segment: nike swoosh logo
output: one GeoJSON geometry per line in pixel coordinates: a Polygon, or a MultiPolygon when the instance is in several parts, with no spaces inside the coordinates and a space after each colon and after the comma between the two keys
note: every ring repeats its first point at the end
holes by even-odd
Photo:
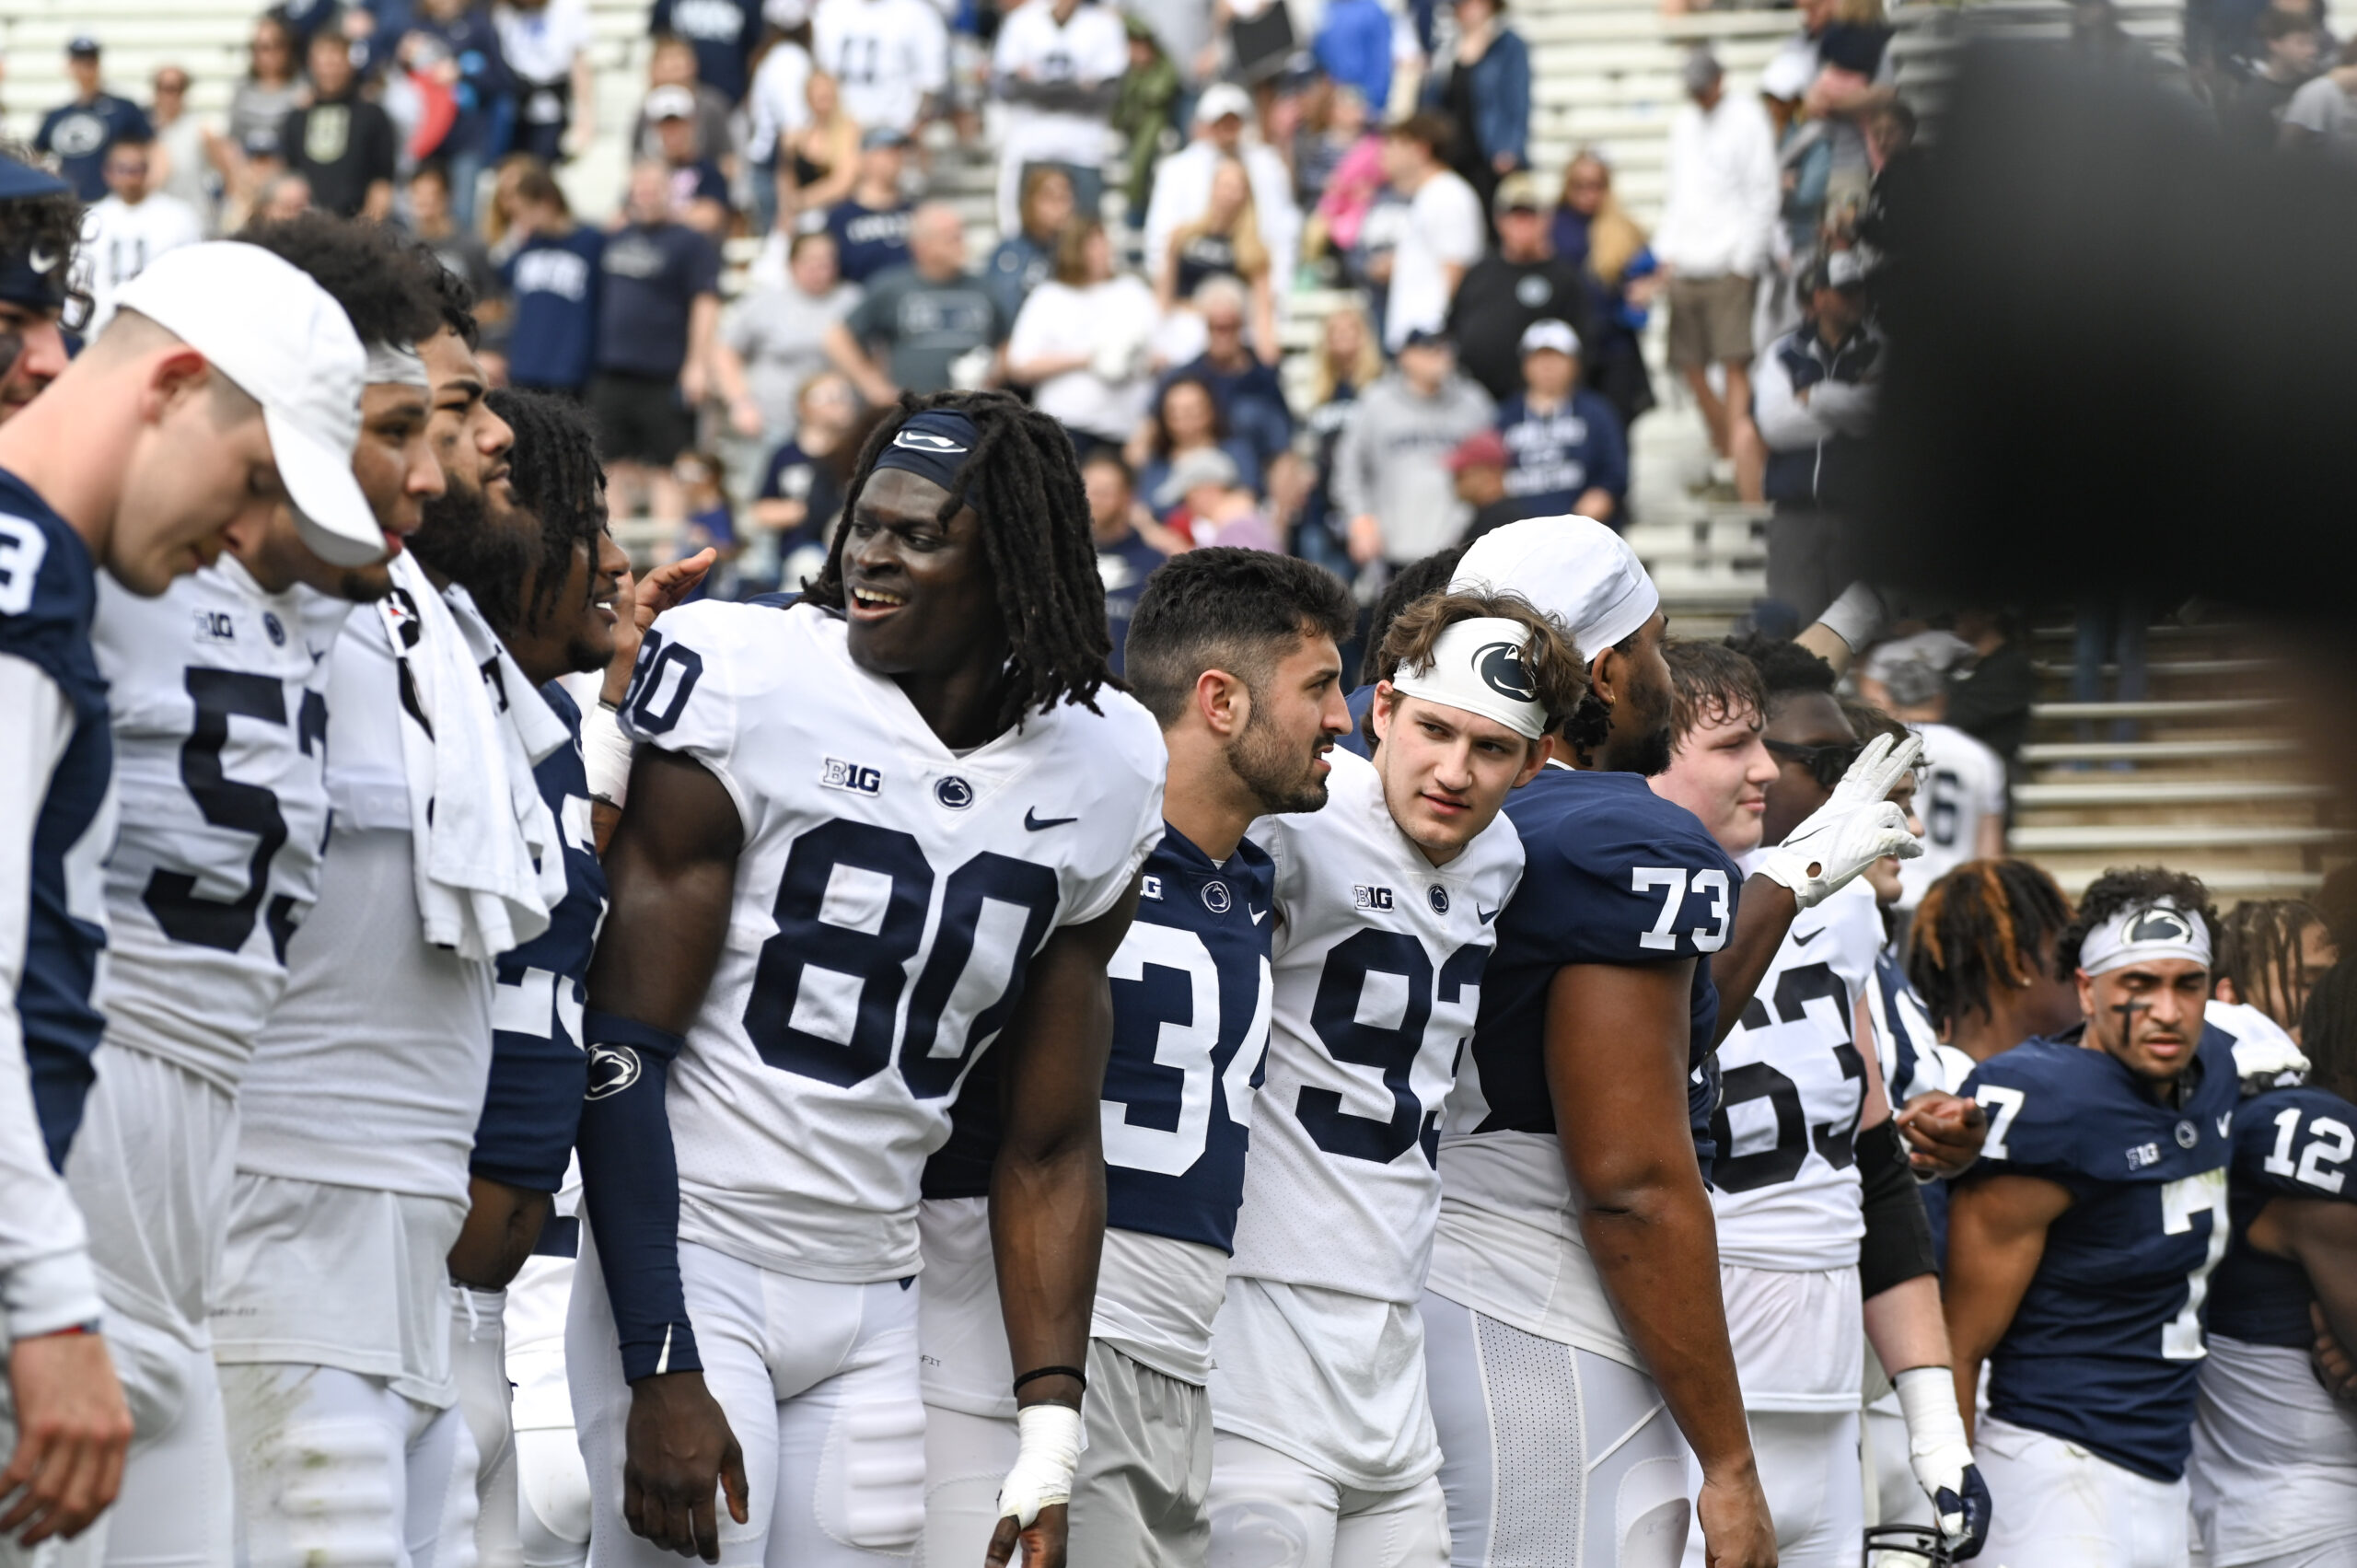
{"type": "Polygon", "coordinates": [[[1490,923],[1500,912],[1498,908],[1484,912],[1479,910],[1477,905],[1477,913],[1480,923],[1486,925],[1490,923]]]}
{"type": "Polygon", "coordinates": [[[1028,808],[1024,823],[1027,830],[1035,832],[1057,826],[1065,825],[1078,820],[1077,817],[1070,817],[1052,819],[1040,819],[1036,816],[1036,808],[1028,808]]]}
{"type": "Polygon", "coordinates": [[[1817,928],[1804,935],[1793,933],[1792,939],[1795,947],[1805,947],[1821,934],[1827,928],[1817,928]]]}
{"type": "Polygon", "coordinates": [[[1266,909],[1249,912],[1251,923],[1257,926],[1265,917],[1269,912],[1266,909]]]}

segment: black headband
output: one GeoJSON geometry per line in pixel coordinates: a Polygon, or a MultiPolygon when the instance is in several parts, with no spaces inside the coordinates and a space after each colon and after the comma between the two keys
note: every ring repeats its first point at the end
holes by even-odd
{"type": "Polygon", "coordinates": [[[949,409],[932,409],[913,414],[897,432],[877,458],[872,471],[898,469],[913,472],[953,494],[967,459],[981,438],[980,429],[969,416],[949,409]]]}

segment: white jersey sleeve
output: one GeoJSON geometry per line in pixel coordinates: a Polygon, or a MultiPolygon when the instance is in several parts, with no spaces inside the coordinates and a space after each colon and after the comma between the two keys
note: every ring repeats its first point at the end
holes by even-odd
{"type": "Polygon", "coordinates": [[[1861,878],[1796,918],[1736,1025],[1718,1047],[1724,1097],[1713,1122],[1718,1151],[1713,1176],[1722,1262],[1769,1270],[1832,1270],[1855,1265],[1864,1228],[1853,1146],[1864,1095],[1864,1060],[1853,1032],[1854,1005],[1871,988],[1884,932],[1873,891],[1861,878]]]}
{"type": "Polygon", "coordinates": [[[93,644],[107,679],[123,825],[105,874],[112,952],[100,994],[110,1042],[166,1057],[234,1095],[257,1038],[286,984],[286,944],[317,899],[330,815],[325,779],[330,656],[351,606],[303,587],[266,595],[235,559],[226,558],[148,599],[101,578],[93,644]]]}
{"type": "Polygon", "coordinates": [[[686,754],[711,771],[736,803],[744,830],[726,938],[706,996],[668,1085],[681,1191],[680,1236],[761,1266],[811,1279],[860,1282],[907,1277],[920,1265],[915,1214],[923,1162],[948,1137],[950,1105],[965,1074],[1014,1014],[1027,966],[1055,928],[1096,918],[1118,902],[1159,837],[1165,753],[1153,718],[1123,693],[1101,691],[1096,711],[1061,704],[961,756],[946,749],[896,684],[852,662],[842,620],[817,608],[710,603],[669,612],[646,638],[621,723],[640,744],[686,754]]]}
{"type": "Polygon", "coordinates": [[[1933,883],[1957,865],[1975,857],[1982,822],[2004,819],[2007,804],[2007,776],[2003,758],[1977,738],[1943,723],[1913,726],[1924,743],[1923,779],[1915,811],[1924,823],[1923,855],[1900,863],[1901,906],[1911,909],[1933,883]]]}

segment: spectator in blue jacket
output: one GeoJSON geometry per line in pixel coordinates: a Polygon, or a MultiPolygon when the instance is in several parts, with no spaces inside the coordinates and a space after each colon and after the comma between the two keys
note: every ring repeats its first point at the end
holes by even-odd
{"type": "Polygon", "coordinates": [[[1458,34],[1454,55],[1436,64],[1427,75],[1422,94],[1424,108],[1445,113],[1457,132],[1449,163],[1477,191],[1484,215],[1490,213],[1499,181],[1508,173],[1527,167],[1531,96],[1531,69],[1527,43],[1502,20],[1503,0],[1455,0],[1458,34]]]}
{"type": "Polygon", "coordinates": [[[107,152],[116,140],[134,132],[138,140],[154,139],[148,121],[135,104],[102,90],[100,46],[93,37],[78,35],[67,46],[67,69],[76,89],[74,99],[46,113],[35,136],[34,150],[56,156],[60,173],[82,201],[94,203],[110,194],[103,174],[107,152]]]}
{"type": "Polygon", "coordinates": [[[1576,513],[1618,529],[1623,528],[1629,474],[1625,435],[1616,412],[1604,397],[1581,386],[1580,341],[1571,325],[1560,319],[1534,321],[1520,340],[1525,389],[1500,406],[1495,424],[1505,450],[1504,489],[1523,517],[1547,517],[1576,513]]]}
{"type": "Polygon", "coordinates": [[[1789,606],[1806,625],[1859,574],[1837,516],[1858,502],[1865,442],[1872,430],[1887,354],[1884,340],[1868,319],[1864,268],[1854,251],[1836,251],[1812,263],[1799,281],[1805,313],[1801,326],[1773,343],[1754,367],[1754,419],[1766,447],[1765,494],[1775,507],[1768,526],[1768,588],[1770,597],[1789,606]]]}
{"type": "Polygon", "coordinates": [[[1392,20],[1379,0],[1330,0],[1313,46],[1316,62],[1335,83],[1356,87],[1375,118],[1381,121],[1388,100],[1393,67],[1392,20]]]}

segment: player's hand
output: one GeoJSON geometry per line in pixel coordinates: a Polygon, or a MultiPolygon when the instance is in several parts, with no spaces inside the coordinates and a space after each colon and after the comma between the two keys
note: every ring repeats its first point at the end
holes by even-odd
{"type": "Polygon", "coordinates": [[[1933,1506],[1938,1530],[1956,1561],[1976,1557],[1985,1542],[1991,1519],[1991,1496],[1974,1461],[1962,1422],[1952,1368],[1945,1365],[1914,1367],[1898,1373],[1893,1380],[1907,1425],[1910,1470],[1933,1506]]]}
{"type": "Polygon", "coordinates": [[[731,1517],[739,1525],[749,1522],[748,1490],[742,1452],[717,1401],[710,1394],[701,1371],[658,1374],[635,1382],[626,1428],[623,1514],[630,1529],[662,1549],[716,1563],[720,1553],[714,1493],[725,1486],[731,1517]]]}
{"type": "Polygon", "coordinates": [[[132,1420],[102,1336],[89,1333],[64,1333],[17,1339],[8,1350],[8,1376],[18,1431],[17,1448],[0,1476],[0,1537],[13,1536],[28,1548],[52,1537],[72,1539],[89,1526],[116,1498],[133,1431],[132,1420]]]}
{"type": "Polygon", "coordinates": [[[1910,1168],[1919,1176],[1958,1177],[1977,1160],[1987,1137],[1987,1115],[1977,1102],[1942,1091],[1931,1091],[1912,1098],[1897,1115],[1898,1125],[1910,1145],[1910,1168]]]}
{"type": "Polygon", "coordinates": [[[708,547],[693,555],[653,569],[642,579],[626,573],[621,581],[616,603],[628,605],[631,612],[618,619],[613,653],[605,678],[602,695],[608,703],[619,704],[626,694],[644,633],[661,613],[675,606],[701,582],[718,558],[715,549],[708,547]]]}
{"type": "Polygon", "coordinates": [[[1023,1568],[1065,1568],[1068,1525],[1068,1504],[1060,1503],[1042,1506],[1031,1527],[1021,1527],[1013,1516],[999,1518],[985,1557],[985,1568],[1002,1568],[1019,1561],[1023,1568]]]}
{"type": "Polygon", "coordinates": [[[2316,1337],[2311,1359],[2320,1381],[2332,1398],[2342,1402],[2357,1403],[2357,1361],[2333,1334],[2319,1305],[2312,1302],[2309,1307],[2312,1324],[2316,1337]]]}
{"type": "Polygon", "coordinates": [[[1375,560],[1382,552],[1384,540],[1380,522],[1371,514],[1360,514],[1352,517],[1348,525],[1347,548],[1351,559],[1355,564],[1364,565],[1375,560]]]}
{"type": "Polygon", "coordinates": [[[1705,1477],[1697,1500],[1697,1522],[1702,1533],[1707,1568],[1775,1568],[1778,1559],[1774,1527],[1756,1469],[1747,1468],[1739,1476],[1724,1478],[1705,1477]]]}
{"type": "Polygon", "coordinates": [[[1890,736],[1877,736],[1865,746],[1825,802],[1764,857],[1759,870],[1791,889],[1800,909],[1813,908],[1885,855],[1909,860],[1923,854],[1923,843],[1908,829],[1905,811],[1887,798],[1901,775],[1917,763],[1922,754],[1921,738],[1911,735],[1895,745],[1890,736]]]}

